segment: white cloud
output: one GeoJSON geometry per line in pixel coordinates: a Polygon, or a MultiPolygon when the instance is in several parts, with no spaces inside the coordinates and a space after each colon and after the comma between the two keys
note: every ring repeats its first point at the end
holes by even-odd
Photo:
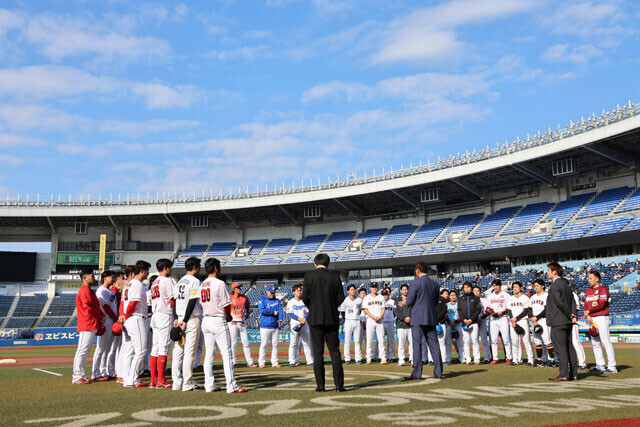
{"type": "Polygon", "coordinates": [[[12,134],[4,133],[0,133],[0,148],[17,147],[17,148],[22,147],[39,146],[47,144],[43,140],[27,136],[12,134]]]}
{"type": "Polygon", "coordinates": [[[592,59],[603,55],[605,53],[595,46],[590,44],[587,44],[575,46],[571,46],[567,44],[557,44],[548,48],[542,55],[545,60],[552,62],[572,62],[581,65],[585,65],[592,59]]]}
{"type": "Polygon", "coordinates": [[[344,95],[348,101],[352,101],[356,99],[360,100],[370,98],[373,94],[373,90],[366,85],[359,83],[335,81],[316,85],[303,93],[301,100],[304,104],[314,100],[340,95],[344,95]]]}
{"type": "Polygon", "coordinates": [[[130,136],[138,136],[148,134],[171,131],[180,129],[197,127],[201,124],[197,121],[187,120],[175,120],[154,119],[145,121],[124,121],[114,120],[100,121],[96,127],[100,132],[119,134],[130,136]]]}
{"type": "Polygon", "coordinates": [[[221,61],[242,60],[252,60],[259,57],[269,57],[270,55],[268,46],[261,45],[259,46],[245,46],[237,48],[225,50],[212,50],[204,54],[205,58],[221,61]]]}
{"type": "Polygon", "coordinates": [[[24,17],[22,13],[8,10],[4,9],[0,9],[0,36],[7,34],[11,30],[21,28],[24,23],[24,17]]]}
{"type": "Polygon", "coordinates": [[[164,109],[178,107],[187,107],[201,99],[203,94],[201,90],[194,86],[190,85],[179,85],[174,88],[158,83],[137,83],[132,86],[132,92],[136,95],[144,97],[146,100],[148,108],[153,109],[164,109]]]}
{"type": "Polygon", "coordinates": [[[553,32],[557,34],[572,35],[589,39],[595,37],[623,36],[629,34],[629,29],[625,28],[623,23],[626,19],[626,13],[620,3],[616,1],[579,1],[566,3],[557,8],[551,15],[543,19],[543,24],[553,32]]]}
{"type": "Polygon", "coordinates": [[[18,157],[11,155],[4,154],[0,154],[0,164],[2,164],[12,166],[18,166],[24,163],[24,160],[18,157]]]}
{"type": "Polygon", "coordinates": [[[0,106],[0,117],[5,123],[8,128],[13,129],[27,130],[31,129],[54,130],[66,130],[71,128],[85,130],[89,129],[90,120],[81,116],[71,114],[48,107],[34,104],[14,105],[5,104],[0,106]]]}
{"type": "Polygon", "coordinates": [[[456,28],[464,25],[491,21],[528,10],[533,7],[534,2],[526,0],[495,0],[491,1],[477,0],[454,0],[447,3],[418,10],[405,17],[395,20],[388,25],[383,34],[381,45],[372,58],[372,63],[406,62],[442,60],[446,58],[452,58],[461,57],[467,45],[457,37],[456,28]]]}

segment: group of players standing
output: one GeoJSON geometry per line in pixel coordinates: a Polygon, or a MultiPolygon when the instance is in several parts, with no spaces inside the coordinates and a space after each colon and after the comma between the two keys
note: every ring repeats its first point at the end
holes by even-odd
{"type": "MultiPolygon", "coordinates": [[[[209,392],[222,390],[215,384],[212,367],[217,347],[221,352],[227,393],[246,392],[235,382],[236,344],[241,339],[247,366],[265,368],[268,347],[271,343],[271,365],[279,369],[278,346],[280,328],[284,326],[283,307],[271,285],[257,304],[260,315],[260,347],[258,365],[253,362],[246,323],[249,313],[249,302],[238,283],[231,285],[231,295],[221,279],[220,261],[212,257],[205,262],[206,279],[201,283],[197,277],[200,273],[200,259],[192,257],[185,261],[186,274],[175,285],[171,277],[172,261],[162,258],[155,263],[159,274],[147,290],[143,284],[149,274],[150,264],[142,260],[120,272],[105,271],[95,292],[91,289],[95,282],[93,271],[88,269],[81,272],[82,285],[76,298],[79,340],[73,368],[73,384],[81,384],[116,379],[127,388],[150,387],[187,391],[199,388],[193,381],[193,368],[200,360],[199,348],[205,347],[204,371],[205,379],[204,389],[209,392]],[[97,334],[98,336],[91,379],[85,377],[86,358],[97,334]],[[168,353],[172,339],[175,343],[172,356],[172,384],[164,378],[168,353]],[[149,368],[151,380],[148,385],[139,379],[144,366],[149,368]]],[[[479,286],[466,281],[459,296],[456,290],[442,289],[437,309],[439,320],[436,331],[445,366],[452,362],[452,346],[456,349],[461,364],[498,363],[498,343],[502,341],[507,365],[523,364],[522,349],[524,344],[529,366],[554,366],[556,357],[545,315],[547,298],[544,279],[534,280],[535,294],[529,297],[523,293],[522,283],[512,283],[512,295],[508,294],[499,279],[493,279],[491,290],[483,294],[479,286]],[[480,342],[484,356],[481,363],[480,342]]],[[[384,365],[394,360],[396,335],[398,347],[397,365],[405,365],[405,349],[408,342],[409,363],[413,364],[413,346],[411,334],[411,310],[406,304],[408,285],[402,283],[398,298],[392,300],[390,288],[383,288],[379,294],[377,283],[372,283],[367,291],[352,284],[347,287],[348,294],[339,308],[344,321],[344,361],[351,364],[351,343],[353,339],[355,363],[371,364],[375,359],[384,365]],[[362,353],[363,339],[365,343],[365,362],[362,353]]],[[[586,290],[584,312],[589,325],[596,365],[593,370],[606,373],[617,372],[614,352],[609,337],[609,291],[600,284],[600,275],[596,270],[589,272],[590,289],[586,290]],[[606,350],[609,366],[605,363],[602,347],[606,350]]],[[[297,366],[302,345],[308,366],[314,365],[307,317],[309,312],[301,298],[303,284],[293,286],[293,298],[288,301],[285,311],[290,317],[289,366],[297,366]]],[[[586,368],[585,353],[578,339],[578,326],[574,325],[573,341],[581,368],[586,368]]],[[[432,364],[432,359],[423,337],[421,363],[432,364]]]]}

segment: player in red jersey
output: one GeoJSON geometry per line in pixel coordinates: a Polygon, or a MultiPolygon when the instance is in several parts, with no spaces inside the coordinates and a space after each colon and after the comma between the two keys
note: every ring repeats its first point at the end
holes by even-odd
{"type": "Polygon", "coordinates": [[[584,313],[589,324],[598,328],[598,336],[592,336],[592,342],[593,350],[596,361],[596,367],[591,370],[595,372],[610,373],[617,373],[616,363],[614,350],[610,341],[609,332],[610,321],[609,316],[609,301],[610,295],[608,289],[600,284],[600,273],[593,269],[588,276],[588,281],[591,287],[585,291],[585,296],[584,313]],[[602,345],[605,348],[608,360],[608,365],[606,369],[602,349],[602,345]]]}
{"type": "Polygon", "coordinates": [[[95,284],[95,278],[92,269],[83,269],[80,274],[82,284],[78,292],[76,299],[77,319],[78,319],[77,328],[79,337],[77,350],[74,358],[72,384],[90,384],[93,380],[86,379],[85,370],[86,359],[94,340],[98,328],[103,326],[105,319],[100,309],[100,304],[91,286],[95,284]]]}
{"type": "Polygon", "coordinates": [[[257,367],[252,358],[250,348],[246,324],[246,320],[250,313],[250,303],[247,297],[241,293],[241,285],[235,281],[231,286],[231,303],[230,307],[232,319],[229,323],[229,327],[231,338],[231,344],[232,356],[234,367],[237,367],[236,351],[238,336],[239,335],[241,339],[244,352],[245,359],[248,367],[257,367]]]}

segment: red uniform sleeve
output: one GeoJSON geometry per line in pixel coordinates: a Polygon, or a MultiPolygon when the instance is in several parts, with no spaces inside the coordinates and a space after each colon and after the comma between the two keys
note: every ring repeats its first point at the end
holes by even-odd
{"type": "Polygon", "coordinates": [[[119,314],[120,316],[124,316],[124,301],[120,301],[119,310],[119,314]]]}
{"type": "Polygon", "coordinates": [[[137,306],[140,302],[141,301],[129,301],[127,308],[128,313],[125,316],[125,321],[132,316],[135,311],[137,306]]]}
{"type": "Polygon", "coordinates": [[[103,307],[103,309],[107,315],[115,321],[116,321],[118,317],[113,311],[109,305],[105,304],[103,307]]]}

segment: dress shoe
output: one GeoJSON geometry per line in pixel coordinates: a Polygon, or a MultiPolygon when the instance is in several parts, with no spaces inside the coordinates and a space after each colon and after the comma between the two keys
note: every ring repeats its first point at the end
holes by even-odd
{"type": "Polygon", "coordinates": [[[338,387],[340,388],[336,388],[336,392],[345,392],[347,391],[346,388],[342,387],[338,387]]]}
{"type": "Polygon", "coordinates": [[[561,382],[565,381],[569,381],[570,380],[566,377],[556,376],[558,377],[550,378],[549,377],[549,381],[561,382]]]}
{"type": "Polygon", "coordinates": [[[411,376],[404,377],[404,380],[407,381],[420,380],[421,378],[416,377],[411,375],[411,376]]]}
{"type": "Polygon", "coordinates": [[[326,391],[324,387],[318,387],[314,390],[317,392],[326,392],[326,391]]]}

